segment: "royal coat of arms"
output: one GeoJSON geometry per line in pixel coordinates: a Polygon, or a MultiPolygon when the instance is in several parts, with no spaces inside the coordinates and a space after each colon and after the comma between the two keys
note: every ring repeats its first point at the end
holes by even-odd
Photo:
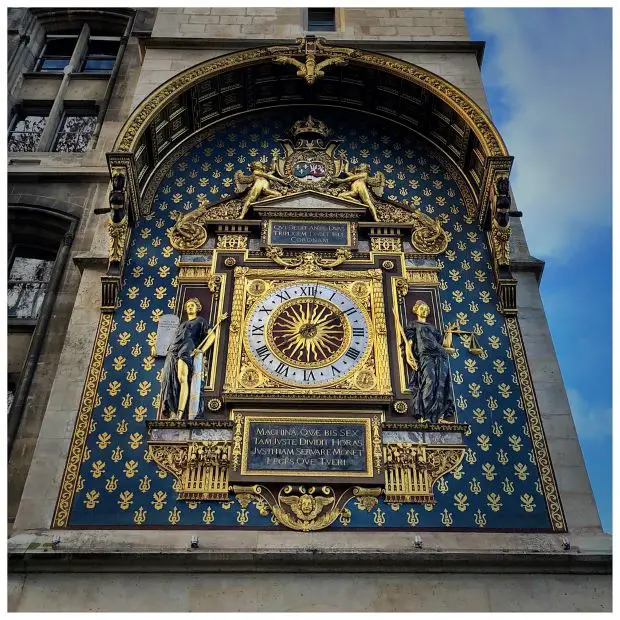
{"type": "Polygon", "coordinates": [[[321,121],[309,117],[304,120],[297,121],[290,130],[290,137],[279,139],[285,151],[284,157],[276,156],[273,163],[275,171],[289,183],[292,187],[300,189],[323,189],[346,168],[348,163],[343,155],[335,157],[334,152],[341,141],[332,139],[326,142],[329,132],[328,127],[321,121]]]}

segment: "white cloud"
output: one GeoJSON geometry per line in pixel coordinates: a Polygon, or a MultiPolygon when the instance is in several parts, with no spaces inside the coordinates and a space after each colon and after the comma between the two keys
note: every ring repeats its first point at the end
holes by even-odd
{"type": "Polygon", "coordinates": [[[493,53],[487,48],[483,68],[486,86],[499,87],[509,110],[507,119],[499,122],[498,127],[515,162],[511,179],[517,207],[524,212],[523,223],[531,253],[541,257],[566,257],[572,246],[580,241],[591,226],[611,226],[611,10],[557,9],[478,9],[471,12],[474,25],[496,41],[493,53]]]}
{"type": "Polygon", "coordinates": [[[573,417],[579,437],[582,440],[607,438],[611,436],[612,428],[612,411],[611,407],[596,407],[585,400],[577,390],[569,388],[567,392],[572,412],[573,417]]]}

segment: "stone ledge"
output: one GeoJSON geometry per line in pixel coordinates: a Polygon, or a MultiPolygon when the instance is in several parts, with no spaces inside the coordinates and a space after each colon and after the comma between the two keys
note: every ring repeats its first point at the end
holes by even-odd
{"type": "Polygon", "coordinates": [[[52,180],[58,182],[62,181],[75,182],[105,182],[110,180],[110,174],[106,166],[80,166],[76,167],[68,166],[53,166],[43,162],[43,165],[29,165],[9,164],[7,168],[9,181],[17,182],[26,180],[31,181],[35,181],[52,180]]]}
{"type": "Polygon", "coordinates": [[[104,269],[107,267],[109,260],[109,256],[102,254],[98,254],[90,252],[84,252],[73,256],[73,261],[82,274],[85,268],[93,268],[104,269]]]}
{"type": "Polygon", "coordinates": [[[180,572],[189,571],[212,572],[411,572],[611,574],[612,552],[611,537],[596,528],[568,535],[572,549],[562,552],[562,536],[557,534],[470,532],[438,532],[418,530],[391,532],[377,532],[365,537],[354,531],[303,533],[289,531],[211,530],[140,531],[128,530],[33,530],[15,534],[8,542],[9,572],[180,572]],[[199,535],[201,547],[195,551],[188,548],[192,535],[199,535]],[[416,534],[422,537],[423,549],[414,547],[416,534]],[[53,535],[61,539],[54,550],[51,543],[53,535]]]}
{"type": "Polygon", "coordinates": [[[272,551],[246,550],[215,551],[203,550],[135,552],[127,551],[93,552],[49,550],[8,551],[8,573],[73,572],[240,572],[345,572],[365,573],[369,572],[494,573],[612,574],[612,554],[488,552],[413,550],[386,552],[375,550],[366,551],[320,550],[313,549],[272,551]]]}
{"type": "Polygon", "coordinates": [[[540,282],[545,266],[545,261],[531,256],[529,259],[511,259],[510,266],[513,272],[534,272],[536,276],[537,281],[540,282]]]}

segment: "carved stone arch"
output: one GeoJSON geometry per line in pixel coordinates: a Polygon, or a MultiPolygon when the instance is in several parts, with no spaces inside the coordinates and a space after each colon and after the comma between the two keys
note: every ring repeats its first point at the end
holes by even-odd
{"type": "Polygon", "coordinates": [[[79,30],[85,22],[101,28],[109,36],[117,35],[122,36],[128,21],[135,13],[135,9],[115,7],[101,9],[77,8],[54,9],[44,8],[30,8],[31,12],[48,34],[66,31],[71,28],[79,30]]]}
{"type": "Polygon", "coordinates": [[[9,194],[8,207],[7,230],[9,238],[9,252],[13,246],[26,246],[40,249],[45,252],[55,255],[61,245],[66,234],[76,229],[79,219],[73,212],[74,210],[70,204],[58,205],[57,201],[37,196],[21,195],[13,200],[9,194]],[[51,202],[55,203],[53,207],[47,204],[51,202]]]}
{"type": "MultiPolygon", "coordinates": [[[[149,209],[156,180],[166,166],[162,164],[179,152],[178,147],[193,142],[217,122],[247,113],[294,105],[338,106],[345,109],[368,112],[390,121],[395,121],[425,138],[450,160],[466,180],[461,189],[465,197],[473,189],[474,205],[467,205],[468,216],[475,218],[486,232],[493,256],[493,267],[503,310],[514,314],[516,283],[509,269],[509,199],[507,185],[513,159],[488,115],[463,91],[434,73],[405,61],[366,50],[331,46],[314,37],[307,37],[292,45],[255,48],[231,53],[201,63],[181,72],[156,89],[136,108],[119,133],[114,152],[106,154],[111,175],[122,178],[128,221],[134,222],[149,209]],[[335,65],[320,73],[317,67],[335,65]]],[[[107,275],[114,278],[116,291],[123,265],[107,275]]]]}
{"type": "Polygon", "coordinates": [[[330,67],[325,73],[326,77],[311,86],[295,74],[294,68],[274,63],[282,55],[303,57],[302,43],[287,46],[253,48],[220,56],[184,70],[153,91],[133,112],[119,133],[113,152],[108,154],[109,167],[121,166],[127,169],[132,214],[135,219],[140,213],[141,196],[158,163],[181,142],[215,121],[245,112],[298,102],[321,103],[324,83],[332,101],[336,99],[341,107],[371,111],[388,119],[396,120],[424,135],[448,153],[475,189],[478,221],[488,230],[491,226],[494,186],[499,177],[509,175],[512,162],[501,136],[486,113],[462,90],[430,71],[396,58],[360,49],[338,48],[320,44],[324,55],[345,54],[346,66],[330,67]],[[339,94],[343,87],[347,89],[346,101],[339,94]]]}

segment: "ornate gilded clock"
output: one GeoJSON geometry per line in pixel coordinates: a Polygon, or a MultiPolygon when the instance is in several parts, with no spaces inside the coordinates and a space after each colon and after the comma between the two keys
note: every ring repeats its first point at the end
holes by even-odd
{"type": "Polygon", "coordinates": [[[254,269],[240,268],[235,273],[235,285],[225,392],[243,395],[273,394],[318,397],[332,396],[357,398],[361,395],[387,396],[391,393],[387,355],[387,346],[380,270],[350,271],[332,271],[319,268],[313,274],[294,269],[254,269]]]}
{"type": "Polygon", "coordinates": [[[256,301],[248,314],[244,335],[246,346],[254,361],[269,375],[278,380],[292,385],[312,387],[332,384],[351,374],[362,365],[370,352],[369,316],[366,310],[345,289],[317,281],[302,281],[286,284],[269,292],[266,296],[256,301]]]}

